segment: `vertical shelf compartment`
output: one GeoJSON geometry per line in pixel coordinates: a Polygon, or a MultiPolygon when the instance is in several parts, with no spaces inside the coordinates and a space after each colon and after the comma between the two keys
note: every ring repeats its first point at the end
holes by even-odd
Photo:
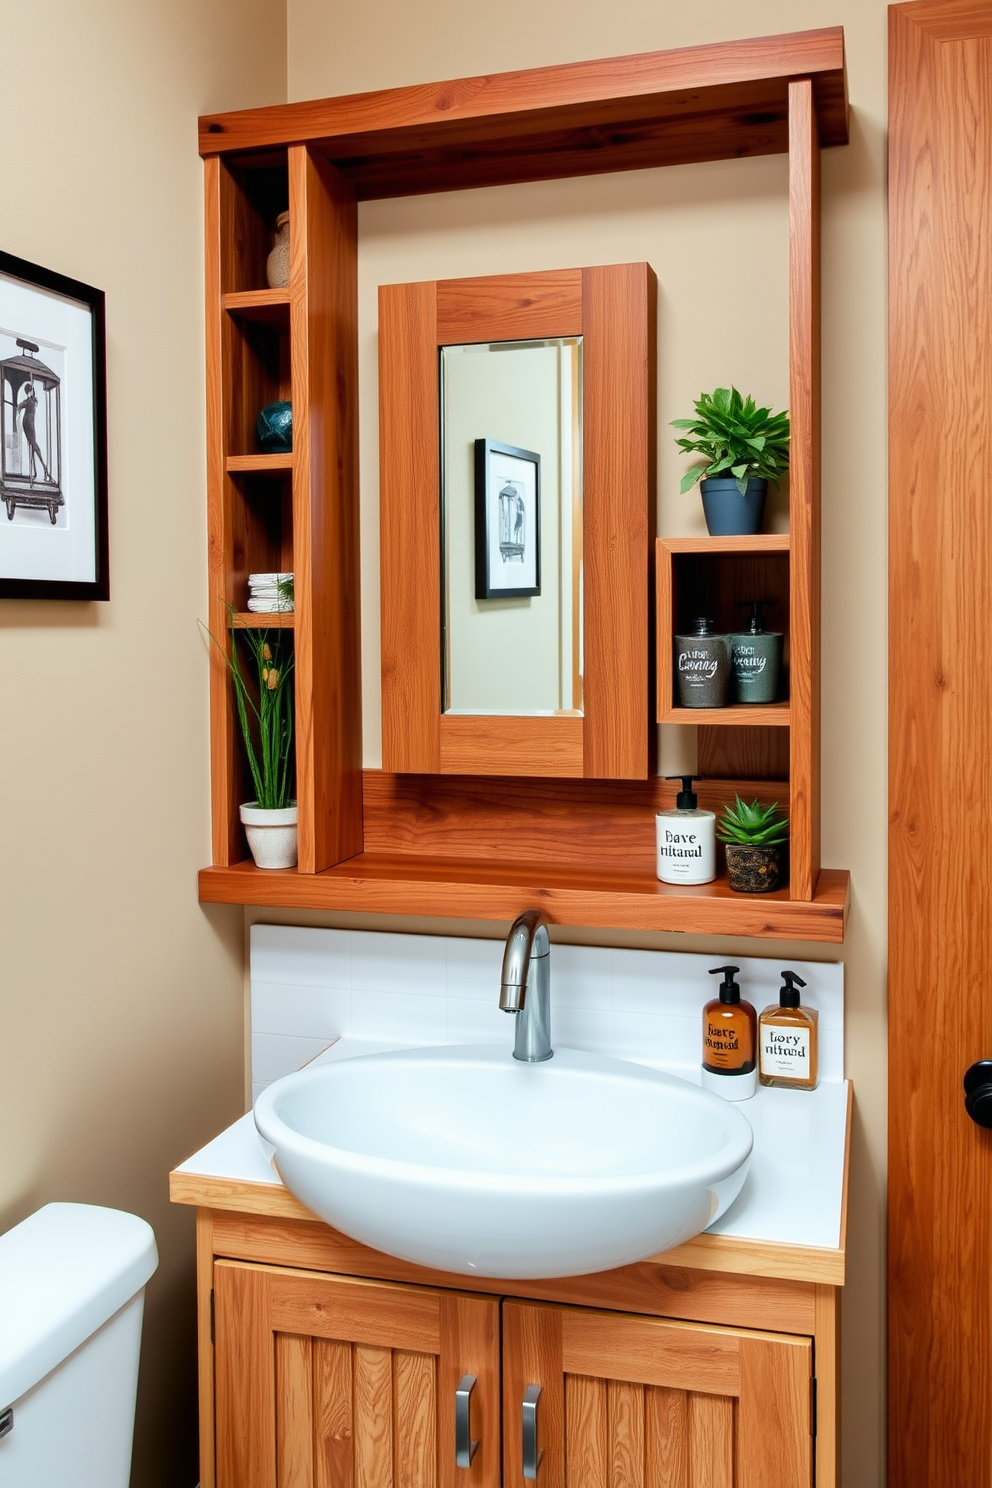
{"type": "MultiPolygon", "coordinates": [[[[361,726],[358,623],[357,374],[357,216],[354,191],[333,168],[303,145],[206,163],[208,440],[208,481],[211,631],[219,638],[227,632],[231,605],[236,629],[283,628],[294,632],[295,755],[301,872],[317,872],[361,850],[361,726]],[[247,610],[248,574],[287,570],[295,575],[295,611],[288,615],[252,615],[247,610]],[[254,426],[263,405],[291,400],[294,418],[292,454],[266,454],[259,450],[254,426]],[[291,283],[285,290],[266,288],[265,266],[279,212],[291,211],[291,283]]],[[[214,863],[226,867],[248,856],[238,811],[247,783],[239,728],[224,659],[214,655],[211,682],[212,827],[214,863]]]]}
{"type": "Polygon", "coordinates": [[[698,768],[701,774],[730,782],[767,781],[787,790],[790,822],[789,899],[810,903],[815,895],[820,872],[820,702],[819,659],[820,566],[820,141],[812,81],[805,77],[789,83],[789,368],[791,433],[789,534],[693,539],[661,538],[656,545],[656,646],[658,722],[696,726],[699,730],[698,768]],[[675,705],[672,637],[699,615],[711,614],[719,631],[744,629],[746,614],[738,601],[769,598],[768,628],[785,632],[783,701],[765,705],[731,705],[722,709],[684,709],[675,705]]]}

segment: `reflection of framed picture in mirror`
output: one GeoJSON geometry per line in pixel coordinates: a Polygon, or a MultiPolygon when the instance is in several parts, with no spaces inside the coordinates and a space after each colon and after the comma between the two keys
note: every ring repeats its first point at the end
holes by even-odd
{"type": "Polygon", "coordinates": [[[485,438],[475,440],[475,530],[476,598],[480,600],[538,596],[541,592],[540,549],[540,454],[485,438]]]}
{"type": "Polygon", "coordinates": [[[105,305],[103,292],[0,251],[0,597],[87,600],[109,599],[106,467],[105,305]]]}

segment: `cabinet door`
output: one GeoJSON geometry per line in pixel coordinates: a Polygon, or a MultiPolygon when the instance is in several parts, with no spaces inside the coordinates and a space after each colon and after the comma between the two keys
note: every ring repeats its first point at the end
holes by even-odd
{"type": "Polygon", "coordinates": [[[793,1488],[812,1484],[812,1346],[810,1338],[729,1329],[583,1309],[508,1302],[503,1307],[504,1484],[509,1488],[525,1488],[523,1406],[527,1390],[541,1387],[537,1405],[538,1488],[793,1488]]]}
{"type": "Polygon", "coordinates": [[[499,1488],[499,1302],[473,1295],[219,1260],[214,1269],[217,1488],[499,1488]],[[477,1377],[470,1399],[470,1438],[480,1443],[468,1467],[456,1467],[456,1392],[464,1375],[477,1377]]]}

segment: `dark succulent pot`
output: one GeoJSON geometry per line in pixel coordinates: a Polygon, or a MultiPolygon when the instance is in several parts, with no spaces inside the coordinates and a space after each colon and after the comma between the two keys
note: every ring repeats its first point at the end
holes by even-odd
{"type": "Polygon", "coordinates": [[[259,413],[256,423],[256,434],[260,448],[267,453],[287,453],[292,451],[292,404],[287,401],[280,401],[265,406],[259,413]]]}
{"type": "Polygon", "coordinates": [[[758,893],[769,892],[777,887],[781,878],[783,849],[781,845],[769,846],[733,843],[726,843],[725,847],[729,886],[737,892],[758,893]]]}
{"type": "Polygon", "coordinates": [[[735,478],[721,476],[700,480],[700,489],[708,533],[713,536],[748,535],[758,533],[762,524],[767,488],[767,479],[748,478],[745,494],[741,495],[735,478]]]}

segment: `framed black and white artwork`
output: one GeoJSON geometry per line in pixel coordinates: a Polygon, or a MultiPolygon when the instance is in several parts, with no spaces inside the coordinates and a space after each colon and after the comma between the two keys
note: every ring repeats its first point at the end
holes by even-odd
{"type": "Polygon", "coordinates": [[[475,440],[475,530],[476,600],[538,596],[541,592],[540,547],[540,454],[489,439],[475,440]]]}
{"type": "Polygon", "coordinates": [[[107,490],[105,297],[102,291],[0,251],[0,598],[109,599],[107,490]]]}

